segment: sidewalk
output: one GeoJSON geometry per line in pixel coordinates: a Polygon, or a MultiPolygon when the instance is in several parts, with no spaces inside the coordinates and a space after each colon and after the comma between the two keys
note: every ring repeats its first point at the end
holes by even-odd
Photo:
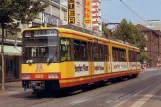
{"type": "Polygon", "coordinates": [[[16,93],[23,92],[24,91],[22,87],[22,82],[21,81],[17,81],[15,82],[11,82],[5,83],[5,92],[1,93],[1,83],[0,86],[0,95],[2,94],[6,94],[9,93],[7,94],[12,93],[16,93]]]}
{"type": "Polygon", "coordinates": [[[144,69],[146,73],[146,71],[147,71],[160,70],[161,70],[161,67],[154,67],[152,68],[148,68],[144,69]]]}

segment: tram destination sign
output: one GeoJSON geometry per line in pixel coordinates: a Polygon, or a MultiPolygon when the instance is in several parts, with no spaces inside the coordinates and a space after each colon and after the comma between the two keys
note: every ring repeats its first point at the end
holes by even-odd
{"type": "Polygon", "coordinates": [[[48,36],[57,36],[58,34],[57,30],[36,30],[34,31],[25,31],[24,34],[25,37],[33,37],[31,36],[35,37],[48,36]]]}

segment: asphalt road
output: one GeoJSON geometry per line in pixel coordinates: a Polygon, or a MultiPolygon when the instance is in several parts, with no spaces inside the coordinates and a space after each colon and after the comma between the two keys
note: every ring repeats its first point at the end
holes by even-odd
{"type": "Polygon", "coordinates": [[[134,79],[126,80],[119,82],[111,83],[113,84],[107,83],[107,84],[103,86],[93,85],[95,86],[90,86],[87,91],[84,91],[78,90],[72,93],[70,92],[62,91],[64,92],[59,92],[58,96],[49,95],[43,98],[38,98],[32,95],[30,91],[24,92],[22,90],[18,93],[16,93],[0,94],[0,107],[161,107],[161,96],[160,98],[161,92],[161,70],[154,70],[143,73],[141,73],[138,77],[134,79]]]}

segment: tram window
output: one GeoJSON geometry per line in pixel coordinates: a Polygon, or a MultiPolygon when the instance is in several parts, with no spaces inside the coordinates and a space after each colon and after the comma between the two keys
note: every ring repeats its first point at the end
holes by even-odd
{"type": "Polygon", "coordinates": [[[93,57],[94,61],[98,61],[98,47],[97,43],[94,43],[93,48],[93,57]]]}
{"type": "Polygon", "coordinates": [[[70,39],[65,38],[61,38],[60,43],[60,53],[61,61],[66,61],[71,60],[70,47],[70,39]]]}
{"type": "Polygon", "coordinates": [[[87,49],[87,42],[81,41],[81,47],[82,55],[82,59],[83,61],[87,61],[88,59],[87,54],[88,56],[87,49]]]}
{"type": "Polygon", "coordinates": [[[98,61],[102,61],[103,60],[102,56],[105,55],[103,53],[103,49],[102,51],[103,46],[99,44],[98,45],[98,61]]]}
{"type": "Polygon", "coordinates": [[[134,54],[132,56],[133,60],[131,61],[136,62],[136,52],[133,51],[132,53],[134,54]]]}
{"type": "Polygon", "coordinates": [[[134,56],[135,58],[134,53],[133,51],[130,51],[131,62],[134,62],[134,56]]]}
{"type": "Polygon", "coordinates": [[[140,62],[140,54],[141,53],[137,52],[137,62],[140,62]]]}
{"type": "Polygon", "coordinates": [[[131,60],[130,57],[131,59],[130,52],[130,51],[128,51],[128,54],[129,62],[131,62],[131,60]]]}
{"type": "Polygon", "coordinates": [[[125,62],[126,60],[126,50],[124,49],[117,48],[113,47],[112,50],[113,61],[117,61],[115,62],[120,61],[125,62]]]}
{"type": "Polygon", "coordinates": [[[128,53],[129,58],[129,62],[132,62],[132,57],[130,49],[128,53]]]}
{"type": "Polygon", "coordinates": [[[129,61],[131,62],[135,62],[140,61],[140,53],[139,52],[131,51],[130,49],[129,54],[129,61]]]}
{"type": "Polygon", "coordinates": [[[88,46],[87,51],[88,49],[88,60],[91,60],[89,61],[93,60],[93,51],[92,53],[93,47],[93,43],[89,42],[88,41],[88,46]]]}
{"type": "Polygon", "coordinates": [[[101,56],[100,54],[101,58],[101,61],[105,61],[106,60],[105,55],[105,50],[106,52],[105,47],[104,45],[100,45],[101,47],[100,46],[101,52],[100,51],[101,56]]]}
{"type": "Polygon", "coordinates": [[[113,61],[116,61],[115,57],[116,59],[116,54],[115,50],[112,50],[112,54],[113,58],[112,56],[113,61]]]}
{"type": "Polygon", "coordinates": [[[82,59],[81,56],[81,52],[80,49],[81,51],[80,41],[78,40],[74,40],[74,60],[79,61],[82,59]]]}
{"type": "Polygon", "coordinates": [[[104,60],[107,61],[109,60],[108,47],[109,46],[104,45],[104,60]]]}
{"type": "Polygon", "coordinates": [[[87,61],[88,59],[88,53],[87,46],[87,42],[84,41],[74,40],[74,60],[77,61],[87,61]]]}

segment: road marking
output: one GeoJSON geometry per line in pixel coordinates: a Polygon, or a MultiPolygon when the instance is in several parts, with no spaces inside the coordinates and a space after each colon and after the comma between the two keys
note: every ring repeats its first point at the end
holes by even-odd
{"type": "Polygon", "coordinates": [[[136,102],[131,106],[129,107],[140,107],[145,103],[152,97],[153,97],[154,94],[158,92],[161,88],[161,86],[159,86],[157,87],[144,96],[136,102]]]}
{"type": "Polygon", "coordinates": [[[160,83],[160,81],[158,81],[154,83],[145,88],[132,96],[123,101],[113,107],[118,107],[133,97],[138,96],[138,95],[146,90],[154,85],[158,83],[160,83]]]}

